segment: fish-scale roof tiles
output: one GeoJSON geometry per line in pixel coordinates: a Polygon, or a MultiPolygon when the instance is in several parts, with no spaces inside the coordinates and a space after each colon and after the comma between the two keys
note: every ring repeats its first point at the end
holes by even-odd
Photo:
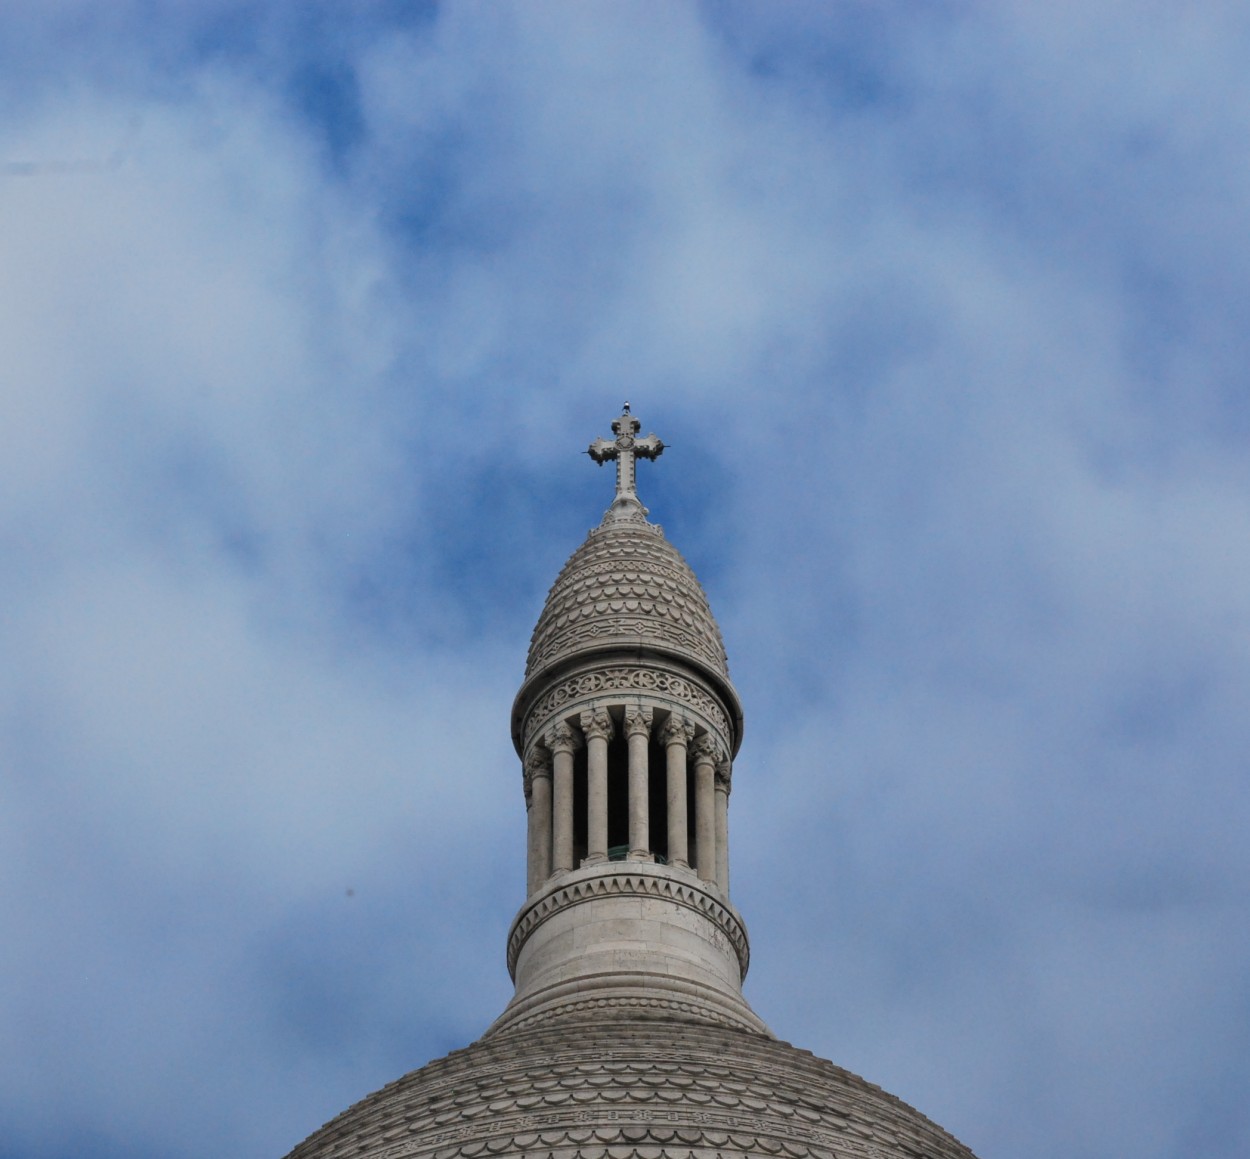
{"type": "Polygon", "coordinates": [[[804,1159],[974,1159],[969,1150],[913,1108],[853,1074],[777,1040],[735,1029],[617,1019],[501,1033],[414,1071],[358,1103],[296,1148],[287,1159],[475,1159],[492,1156],[538,1159],[743,1159],[770,1156],[804,1159]]]}
{"type": "Polygon", "coordinates": [[[702,587],[684,558],[664,537],[658,526],[640,521],[604,524],[592,530],[583,544],[570,557],[553,585],[531,639],[526,671],[527,677],[576,655],[617,643],[649,646],[680,655],[727,680],[728,664],[723,641],[702,587]]]}

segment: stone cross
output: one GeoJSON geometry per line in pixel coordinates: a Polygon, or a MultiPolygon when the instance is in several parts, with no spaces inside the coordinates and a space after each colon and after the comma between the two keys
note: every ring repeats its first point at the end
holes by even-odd
{"type": "Polygon", "coordinates": [[[616,492],[613,503],[605,515],[605,519],[642,519],[648,513],[636,496],[636,458],[656,459],[663,452],[665,443],[653,434],[640,438],[636,436],[641,427],[639,420],[630,413],[630,404],[626,400],[621,417],[612,422],[612,430],[616,436],[614,440],[599,438],[589,445],[588,454],[599,466],[610,460],[615,460],[617,465],[616,492]]]}

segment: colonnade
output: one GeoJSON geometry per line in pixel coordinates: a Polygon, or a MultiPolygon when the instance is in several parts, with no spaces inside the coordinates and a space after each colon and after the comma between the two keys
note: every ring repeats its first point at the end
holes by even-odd
{"type": "MultiPolygon", "coordinates": [[[[526,766],[528,818],[528,891],[531,895],[553,875],[575,869],[574,756],[583,745],[586,749],[586,855],[581,864],[595,864],[609,860],[609,745],[619,725],[627,740],[628,860],[654,861],[651,819],[649,752],[656,712],[648,706],[594,707],[550,726],[529,755],[526,766]]],[[[731,765],[715,739],[675,711],[660,723],[656,738],[665,751],[665,833],[668,864],[694,869],[700,879],[728,892],[728,801],[731,765]],[[688,782],[693,775],[694,848],[689,843],[688,782]]]]}

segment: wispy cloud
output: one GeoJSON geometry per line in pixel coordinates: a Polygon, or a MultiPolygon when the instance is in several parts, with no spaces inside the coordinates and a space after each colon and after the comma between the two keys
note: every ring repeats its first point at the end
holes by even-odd
{"type": "Polygon", "coordinates": [[[502,939],[522,888],[523,805],[506,720],[544,588],[608,501],[609,483],[580,453],[626,398],[672,449],[642,479],[643,496],[710,588],[748,714],[734,797],[734,895],[754,934],[752,1001],[777,1032],[898,1092],[985,1155],[1239,1156],[1246,1151],[1247,788],[1247,339],[1247,23],[1229,9],[1114,4],[886,12],[872,4],[243,6],[222,1],[155,13],[136,5],[14,5],[0,21],[0,311],[5,335],[0,404],[0,878],[1,1111],[12,1155],[276,1155],[364,1092],[479,1034],[507,998],[502,939]]]}

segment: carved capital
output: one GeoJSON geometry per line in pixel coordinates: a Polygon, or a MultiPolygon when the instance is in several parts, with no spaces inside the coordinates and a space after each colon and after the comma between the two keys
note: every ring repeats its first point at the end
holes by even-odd
{"type": "Polygon", "coordinates": [[[581,746],[581,736],[567,721],[558,721],[549,728],[544,737],[544,744],[553,754],[560,753],[571,753],[581,746]]]}
{"type": "Polygon", "coordinates": [[[550,755],[545,749],[536,746],[527,756],[523,765],[523,781],[525,797],[528,804],[531,797],[533,782],[537,777],[551,777],[551,764],[550,755]]]}
{"type": "Polygon", "coordinates": [[[626,707],[624,722],[626,735],[630,737],[638,735],[649,737],[651,731],[654,714],[654,709],[647,707],[626,707]]]}
{"type": "Polygon", "coordinates": [[[715,765],[724,759],[724,754],[718,742],[709,733],[702,733],[691,743],[690,750],[695,764],[710,764],[715,765]]]}
{"type": "Polygon", "coordinates": [[[715,786],[718,791],[723,791],[727,795],[731,792],[732,769],[732,762],[726,758],[717,762],[715,770],[715,786]]]}
{"type": "Polygon", "coordinates": [[[677,744],[688,746],[695,735],[695,725],[679,713],[673,712],[660,729],[659,740],[666,746],[677,744]]]}
{"type": "Polygon", "coordinates": [[[613,723],[609,712],[603,707],[590,710],[582,711],[579,716],[579,722],[582,733],[587,741],[594,739],[610,740],[614,732],[613,723]]]}

